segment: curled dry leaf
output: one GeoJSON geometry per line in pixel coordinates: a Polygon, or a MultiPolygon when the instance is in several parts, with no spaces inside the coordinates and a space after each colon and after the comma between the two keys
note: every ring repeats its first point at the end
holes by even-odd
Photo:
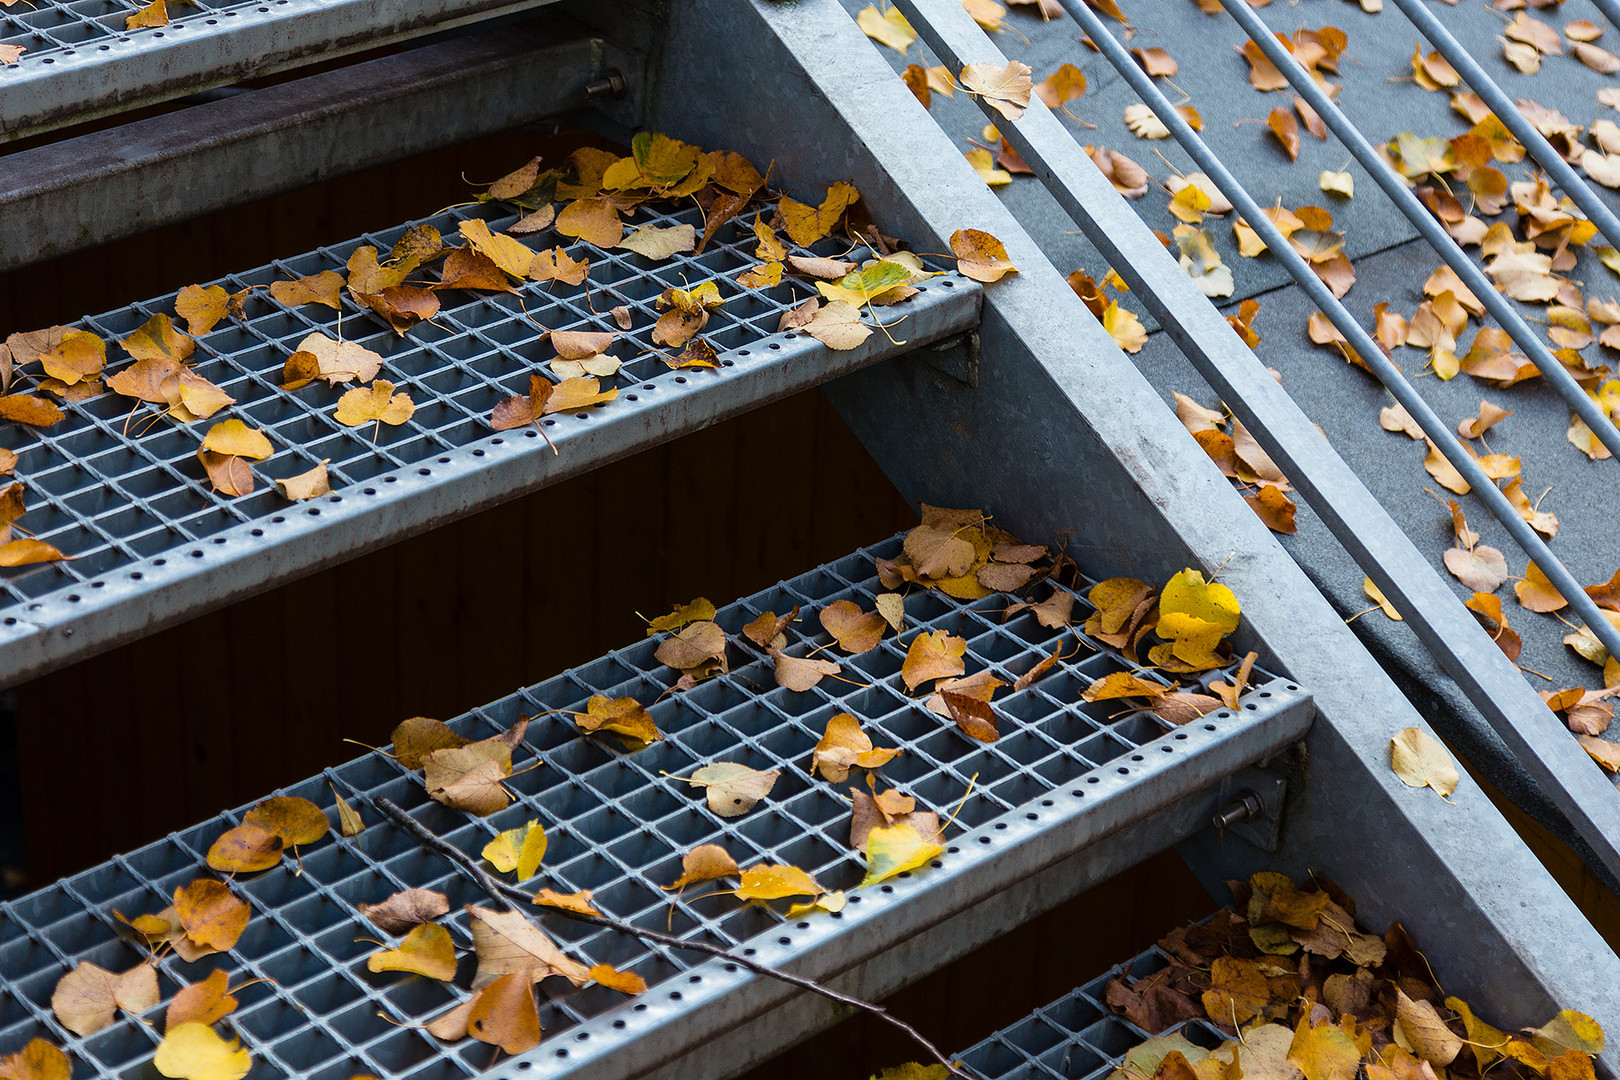
{"type": "Polygon", "coordinates": [[[836,662],[816,659],[812,657],[796,657],[778,649],[772,649],[767,651],[775,663],[774,676],[777,685],[798,692],[808,691],[820,682],[822,678],[840,673],[842,669],[836,662]]]}
{"type": "Polygon", "coordinates": [[[499,833],[482,848],[481,855],[501,873],[516,872],[519,882],[533,877],[538,870],[548,846],[547,834],[537,820],[532,819],[523,825],[499,833]]]}
{"type": "Polygon", "coordinates": [[[1017,273],[1017,267],[1012,264],[1001,241],[989,233],[974,229],[959,229],[950,238],[951,251],[958,261],[958,270],[965,276],[984,283],[991,283],[999,280],[1008,273],[1017,273]]]}
{"type": "Polygon", "coordinates": [[[415,405],[407,392],[395,392],[395,384],[379,378],[368,387],[358,387],[348,391],[340,398],[333,417],[346,426],[361,426],[374,422],[396,426],[403,424],[415,413],[415,405]]]}
{"type": "Polygon", "coordinates": [[[987,63],[970,63],[964,66],[958,80],[962,88],[982,98],[1009,120],[1018,120],[1028,106],[1033,87],[1030,66],[1017,61],[1010,61],[1003,66],[987,63]]]}
{"type": "Polygon", "coordinates": [[[667,890],[678,890],[690,884],[720,879],[724,877],[740,875],[741,871],[734,859],[720,845],[710,843],[699,846],[683,856],[681,876],[674,883],[661,887],[667,890]]]}
{"type": "Polygon", "coordinates": [[[824,735],[813,750],[811,769],[830,782],[841,783],[847,780],[851,768],[875,769],[881,767],[901,752],[896,749],[875,747],[870,737],[861,729],[859,720],[849,713],[840,713],[829,719],[824,735]]]}
{"type": "Polygon", "coordinates": [[[395,893],[380,903],[359,903],[358,908],[373,924],[386,933],[394,935],[404,934],[416,925],[430,922],[449,912],[449,902],[444,893],[426,889],[410,889],[395,893]]]}
{"type": "Polygon", "coordinates": [[[296,501],[314,498],[327,494],[331,491],[327,466],[330,459],[324,459],[308,471],[289,477],[275,480],[277,488],[285,498],[296,501]]]}
{"type": "Polygon", "coordinates": [[[635,749],[663,738],[650,714],[635,698],[629,696],[611,699],[604,695],[595,695],[587,701],[586,712],[573,714],[574,721],[579,730],[586,733],[605,731],[619,735],[629,748],[635,749]]]}
{"type": "Polygon", "coordinates": [[[1301,147],[1297,121],[1292,113],[1284,108],[1275,108],[1268,114],[1267,126],[1292,162],[1297,159],[1301,147]]]}
{"type": "Polygon", "coordinates": [[[454,978],[457,966],[453,942],[448,929],[435,923],[426,923],[411,928],[397,948],[381,950],[367,959],[367,969],[374,973],[396,971],[414,974],[441,981],[447,981],[454,978]]]}
{"type": "Polygon", "coordinates": [[[911,643],[901,669],[901,676],[909,691],[914,692],[921,684],[941,678],[960,676],[965,670],[966,641],[943,630],[920,633],[911,643]]]}
{"type": "Polygon", "coordinates": [[[161,998],[154,965],[149,959],[121,973],[110,972],[92,963],[82,961],[58,980],[51,997],[51,1009],[64,1027],[83,1038],[112,1025],[119,1010],[139,1014],[155,1006],[161,998]]]}
{"type": "Polygon", "coordinates": [[[777,213],[783,227],[795,244],[807,248],[830,234],[849,208],[859,201],[859,193],[851,183],[840,181],[830,186],[823,201],[818,206],[810,206],[785,197],[778,202],[777,213]]]}
{"type": "Polygon", "coordinates": [[[876,647],[889,624],[881,612],[862,612],[857,604],[848,600],[839,600],[823,608],[818,617],[821,624],[833,637],[839,648],[853,655],[865,653],[876,647]]]}

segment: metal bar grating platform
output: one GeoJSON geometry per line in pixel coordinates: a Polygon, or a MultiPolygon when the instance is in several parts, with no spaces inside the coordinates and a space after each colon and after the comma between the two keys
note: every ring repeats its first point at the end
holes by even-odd
{"type": "Polygon", "coordinates": [[[0,10],[0,44],[26,49],[13,63],[0,65],[0,142],[153,102],[450,27],[550,3],[555,0],[406,0],[386,4],[363,0],[176,0],[168,6],[168,25],[129,30],[125,20],[146,5],[134,0],[32,0],[0,10]]]}
{"type": "MultiPolygon", "coordinates": [[[[286,790],[331,807],[330,785],[360,809],[369,827],[352,841],[331,836],[303,853],[301,875],[290,861],[232,886],[254,909],[245,934],[230,953],[187,964],[170,957],[159,967],[163,997],[223,966],[234,983],[260,976],[229,1020],[268,1075],[343,1080],[356,1073],[434,1080],[480,1073],[491,1060],[484,1044],[441,1044],[414,1028],[455,1005],[465,992],[420,978],[365,971],[378,932],[356,909],[406,887],[441,889],[453,903],[445,922],[462,948],[470,942],[462,903],[483,900],[475,888],[363,802],[386,795],[462,850],[477,853],[492,835],[536,817],[548,830],[549,846],[537,885],[592,892],[599,908],[625,920],[751,951],[759,960],[817,978],[835,974],[1130,823],[1187,798],[1299,739],[1313,716],[1309,696],[1294,683],[1261,675],[1236,710],[1220,710],[1181,728],[1118,702],[1080,703],[1080,692],[1095,679],[1131,665],[1073,630],[1047,630],[1028,612],[1003,622],[1005,594],[967,603],[925,591],[906,597],[906,629],[866,654],[840,659],[853,683],[828,679],[807,693],[775,687],[769,664],[731,644],[731,674],[664,697],[679,674],[652,659],[658,640],[648,639],[460,717],[452,723],[466,737],[481,738],[535,715],[514,760],[513,805],[485,819],[472,818],[427,800],[419,776],[380,754],[358,759],[286,790]],[[790,926],[777,913],[723,896],[674,896],[659,888],[679,877],[682,854],[701,843],[721,843],[744,867],[761,860],[797,864],[829,889],[852,889],[864,876],[863,858],[848,846],[849,807],[840,790],[805,771],[829,717],[853,712],[877,744],[904,750],[878,773],[883,782],[946,814],[972,789],[933,867],[852,895],[843,913],[812,915],[790,926]],[[1003,734],[992,745],[973,741],[904,692],[898,669],[915,635],[940,628],[967,639],[967,674],[989,669],[1009,684],[1063,642],[1067,658],[1023,690],[997,699],[1003,734]],[[669,778],[721,759],[783,771],[767,799],[741,818],[716,817],[698,789],[669,778]],[[666,738],[635,754],[578,731],[558,710],[580,710],[596,692],[645,702],[666,738]]],[[[57,980],[80,959],[119,971],[140,961],[143,952],[121,938],[114,910],[130,917],[166,907],[174,889],[207,872],[203,855],[217,835],[241,820],[238,810],[0,907],[0,1053],[40,1036],[69,1050],[79,1076],[138,1076],[160,1033],[133,1016],[83,1040],[60,1028],[48,1005],[57,980]]],[[[549,914],[539,920],[576,958],[639,972],[652,989],[632,1000],[595,986],[542,1004],[542,1045],[485,1075],[635,1075],[625,1052],[667,1062],[738,1022],[736,1010],[781,985],[549,914]]],[[[716,619],[731,637],[762,611],[802,607],[786,650],[799,656],[830,641],[812,613],[840,598],[870,607],[880,591],[873,559],[899,554],[898,537],[723,608],[716,619]]]]}
{"type": "MultiPolygon", "coordinates": [[[[898,353],[969,330],[977,324],[981,286],[953,273],[925,281],[909,302],[884,309],[896,340],[879,331],[855,350],[833,351],[803,333],[776,332],[782,314],[814,292],[810,285],[787,282],[765,291],[739,286],[733,276],[757,264],[747,228],[723,228],[706,252],[654,262],[627,250],[604,250],[543,232],[531,247],[563,246],[592,265],[585,285],[525,282],[512,294],[443,292],[441,313],[401,336],[345,295],[341,311],[314,304],[289,309],[255,290],[240,320],[227,320],[195,339],[194,370],[236,399],[236,404],[197,424],[179,424],[112,392],[63,408],[69,418],[49,429],[0,424],[0,444],[17,452],[29,510],[18,523],[72,558],[0,573],[0,682],[9,682],[271,583],[509,498],[898,353]],[[629,308],[633,324],[609,350],[626,361],[617,376],[602,381],[621,395],[602,407],[543,420],[556,456],[536,428],[495,434],[489,416],[497,401],[527,391],[530,374],[551,376],[545,330],[619,330],[609,313],[617,305],[629,308]],[[403,426],[346,427],[332,416],[343,389],[314,384],[290,393],[279,386],[284,360],[313,331],[361,345],[385,357],[380,376],[411,395],[417,411],[403,426]],[[725,299],[701,334],[722,356],[715,370],[670,370],[653,348],[654,302],[667,287],[691,288],[713,280],[725,299]],[[214,492],[195,454],[208,428],[229,415],[265,431],[276,453],[255,465],[257,488],[235,499],[214,492]],[[334,493],[305,504],[288,503],[271,481],[303,472],[326,459],[334,493]]],[[[368,243],[386,254],[407,225],[218,280],[229,292],[343,267],[354,250],[368,243]]],[[[112,342],[175,306],[174,294],[81,320],[78,324],[112,342]]],[[[476,215],[503,229],[516,217],[487,204],[443,213],[425,222],[455,238],[457,222],[476,215]]],[[[700,210],[638,214],[637,225],[702,224],[700,210]]],[[[845,254],[836,241],[822,241],[817,254],[845,254]]]]}
{"type": "Polygon", "coordinates": [[[1193,1043],[1211,1050],[1227,1041],[1228,1036],[1206,1020],[1196,1018],[1175,1024],[1158,1033],[1147,1033],[1103,1004],[1104,988],[1113,979],[1125,973],[1138,980],[1166,967],[1170,961],[1156,945],[955,1056],[982,1080],[1102,1080],[1121,1066],[1125,1055],[1150,1037],[1178,1033],[1193,1043]]]}

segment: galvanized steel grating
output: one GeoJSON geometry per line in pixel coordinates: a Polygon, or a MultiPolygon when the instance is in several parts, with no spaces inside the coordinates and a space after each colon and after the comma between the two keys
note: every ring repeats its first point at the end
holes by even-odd
{"type": "MultiPolygon", "coordinates": [[[[1102,1080],[1121,1065],[1125,1054],[1152,1036],[1102,1004],[1106,983],[1123,974],[1138,980],[1168,966],[1169,960],[1156,945],[955,1056],[982,1080],[1102,1080]]],[[[1157,1035],[1178,1033],[1194,1044],[1213,1050],[1229,1037],[1204,1019],[1193,1019],[1174,1025],[1157,1035]]]]}
{"type": "MultiPolygon", "coordinates": [[[[213,491],[195,454],[212,420],[179,425],[110,392],[65,408],[69,419],[49,429],[0,424],[0,443],[17,452],[30,510],[20,524],[72,557],[0,575],[0,682],[64,659],[166,615],[173,618],[290,573],[494,502],[900,352],[976,326],[981,287],[952,273],[928,280],[905,305],[886,309],[904,327],[903,344],[879,332],[855,350],[835,353],[803,333],[777,333],[780,317],[810,292],[788,281],[768,291],[739,287],[733,275],[754,265],[752,232],[724,227],[705,253],[652,262],[635,253],[572,243],[572,256],[591,260],[590,278],[583,286],[526,282],[512,294],[443,293],[441,314],[401,337],[346,296],[341,311],[314,304],[287,309],[256,289],[241,320],[228,320],[196,339],[195,370],[237,400],[231,413],[264,430],[276,453],[255,468],[260,486],[246,497],[228,498],[213,491]],[[530,374],[549,374],[546,330],[619,330],[609,312],[628,307],[633,323],[611,350],[627,360],[615,380],[621,397],[602,408],[542,421],[561,454],[555,458],[535,427],[496,435],[490,428],[490,410],[500,399],[527,391],[530,374]],[[402,426],[344,427],[332,415],[341,390],[312,385],[291,393],[278,388],[285,359],[312,332],[359,343],[386,358],[382,374],[414,399],[417,412],[402,426]],[[656,300],[667,287],[691,288],[712,280],[725,298],[702,334],[722,355],[716,371],[670,371],[650,339],[656,300]],[[304,505],[289,504],[268,481],[302,472],[327,459],[334,495],[304,505]],[[87,615],[121,604],[140,606],[129,629],[87,615]],[[207,574],[207,585],[182,600],[172,588],[179,578],[207,574]],[[279,544],[284,566],[258,557],[279,544]],[[66,621],[67,633],[41,633],[66,621]]],[[[408,227],[404,225],[218,280],[232,292],[344,266],[353,250],[369,243],[385,253],[408,227]]],[[[173,312],[173,294],[81,320],[77,325],[109,339],[123,338],[158,312],[173,312]]],[[[487,205],[448,211],[425,221],[453,237],[458,222],[478,215],[502,229],[516,218],[487,205]]],[[[636,224],[702,226],[701,212],[645,214],[636,224]]],[[[844,254],[835,242],[822,241],[818,254],[844,254]]],[[[537,248],[568,240],[541,233],[537,248]]]]}
{"type": "MultiPolygon", "coordinates": [[[[749,951],[777,965],[841,953],[867,959],[934,919],[928,899],[944,886],[959,911],[1000,889],[1002,880],[1066,857],[1106,831],[1185,798],[1298,739],[1311,721],[1310,698],[1295,683],[1260,675],[1237,710],[1221,710],[1179,729],[1144,711],[1078,701],[1090,681],[1132,665],[1072,630],[1048,630],[1027,612],[1004,622],[1005,595],[967,603],[929,592],[908,596],[906,631],[844,664],[850,683],[828,679],[807,693],[775,687],[768,663],[731,644],[732,673],[685,692],[667,693],[678,674],[655,663],[650,638],[453,720],[462,735],[480,738],[536,715],[516,756],[512,806],[481,820],[428,801],[419,778],[380,753],[332,769],[286,791],[331,806],[330,786],[362,809],[370,827],[353,840],[325,839],[301,857],[234,886],[254,909],[247,931],[231,953],[190,964],[167,958],[159,970],[164,998],[222,965],[234,984],[253,978],[230,1022],[271,1075],[345,1079],[355,1073],[426,1080],[476,1074],[490,1062],[487,1046],[441,1044],[409,1026],[434,1018],[459,1000],[458,991],[426,979],[365,971],[378,932],[356,909],[408,886],[441,889],[454,905],[446,921],[461,947],[470,942],[462,903],[482,900],[480,892],[362,802],[385,795],[463,850],[477,853],[494,833],[537,817],[550,834],[541,883],[563,891],[590,889],[599,908],[631,922],[749,951]],[[849,805],[805,768],[829,717],[853,712],[878,744],[904,749],[880,774],[887,783],[946,813],[964,799],[947,853],[931,868],[852,895],[846,911],[786,925],[775,913],[720,895],[674,895],[659,888],[679,877],[681,854],[702,843],[721,843],[744,866],[763,860],[789,862],[812,872],[826,889],[853,888],[864,875],[862,860],[848,845],[849,805]],[[1004,732],[993,745],[974,742],[904,692],[898,669],[915,635],[941,629],[966,638],[968,671],[989,670],[1010,683],[1061,644],[1068,657],[1025,689],[997,700],[1004,732]],[[666,739],[635,754],[577,731],[564,715],[598,692],[646,701],[666,739]],[[719,759],[783,771],[768,799],[742,818],[721,818],[710,812],[700,791],[672,778],[719,759]],[[877,920],[898,918],[902,937],[874,932],[877,920]]],[[[159,1033],[133,1016],[83,1040],[61,1029],[48,1005],[55,982],[79,960],[119,971],[141,960],[141,952],[122,938],[114,911],[130,916],[167,907],[173,890],[207,871],[203,854],[221,831],[241,821],[237,810],[0,908],[0,1053],[40,1035],[69,1049],[81,1077],[125,1075],[152,1052],[159,1033]]],[[[748,993],[753,976],[549,914],[544,925],[579,959],[637,971],[653,989],[630,1001],[600,987],[550,997],[541,1008],[546,1040],[514,1067],[563,1075],[719,995],[748,993]]],[[[731,637],[763,610],[817,609],[840,598],[870,607],[880,591],[873,559],[899,553],[897,537],[726,607],[716,617],[731,637]]],[[[807,618],[788,630],[788,652],[800,656],[831,641],[807,618]]],[[[683,1048],[673,1035],[658,1044],[671,1057],[683,1048]]]]}

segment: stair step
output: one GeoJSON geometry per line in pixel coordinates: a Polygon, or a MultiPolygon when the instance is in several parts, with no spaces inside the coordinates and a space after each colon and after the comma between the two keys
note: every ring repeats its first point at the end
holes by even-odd
{"type": "MultiPolygon", "coordinates": [[[[378,752],[285,789],[331,810],[333,788],[361,812],[368,827],[353,840],[330,835],[293,859],[231,886],[253,909],[246,932],[228,955],[161,965],[164,998],[223,964],[233,983],[258,977],[229,1023],[273,1076],[440,1078],[477,1072],[489,1061],[488,1046],[440,1043],[415,1028],[449,1010],[467,991],[416,977],[366,971],[378,932],[357,909],[407,887],[444,890],[453,909],[443,920],[461,947],[470,942],[463,903],[486,900],[474,885],[373,809],[369,799],[385,796],[460,849],[476,855],[497,832],[540,820],[550,839],[538,884],[564,892],[590,889],[600,910],[640,925],[722,945],[812,978],[856,981],[887,955],[890,975],[911,982],[948,961],[949,948],[921,948],[929,933],[1111,835],[1179,805],[1206,823],[1221,780],[1297,741],[1312,721],[1311,698],[1298,684],[1257,672],[1241,703],[1179,728],[1115,700],[1086,705],[1079,694],[1092,680],[1133,665],[1073,630],[1048,630],[1027,612],[1004,621],[1007,595],[962,602],[930,590],[907,596],[905,628],[865,654],[838,657],[843,674],[800,693],[775,685],[771,662],[736,643],[741,628],[764,611],[802,611],[787,635],[786,652],[800,657],[830,642],[815,617],[826,604],[848,598],[869,611],[881,592],[874,560],[900,554],[899,536],[723,608],[715,618],[730,638],[730,673],[673,693],[678,673],[652,658],[660,640],[651,637],[450,721],[463,737],[487,737],[534,716],[514,757],[513,805],[480,819],[429,801],[419,775],[378,752]],[[806,771],[829,718],[851,712],[877,745],[902,749],[877,775],[952,822],[933,864],[860,891],[865,860],[849,846],[850,808],[843,789],[806,771]],[[1059,646],[1067,657],[1029,685],[995,700],[1002,733],[990,744],[973,740],[906,692],[898,671],[915,635],[941,629],[967,640],[966,674],[989,670],[1009,685],[1059,646]],[[810,914],[790,924],[777,912],[694,886],[679,897],[661,888],[679,877],[682,854],[703,843],[721,843],[744,868],[759,862],[796,864],[827,889],[851,890],[842,912],[810,914]],[[719,760],[782,772],[768,796],[746,815],[719,817],[698,789],[676,779],[719,760]],[[597,694],[636,697],[667,737],[631,754],[609,736],[582,736],[567,717],[597,694]]],[[[152,1053],[160,1032],[128,1015],[88,1039],[72,1037],[50,1014],[51,989],[78,960],[121,971],[142,959],[113,912],[132,917],[167,907],[176,888],[205,875],[207,848],[241,819],[244,807],[0,907],[0,1052],[12,1052],[37,1035],[60,1045],[96,1075],[122,1075],[152,1053]]],[[[575,958],[638,972],[651,990],[631,1000],[598,986],[544,1001],[541,1046],[504,1064],[498,1074],[636,1076],[686,1055],[698,1064],[713,1041],[797,995],[798,991],[717,960],[657,947],[549,912],[539,919],[575,958]]],[[[743,1029],[756,1057],[797,1038],[787,1024],[743,1029]]],[[[1178,837],[1147,836],[1130,853],[1145,859],[1178,837]]],[[[1076,597],[1077,623],[1090,608],[1076,597]]]]}

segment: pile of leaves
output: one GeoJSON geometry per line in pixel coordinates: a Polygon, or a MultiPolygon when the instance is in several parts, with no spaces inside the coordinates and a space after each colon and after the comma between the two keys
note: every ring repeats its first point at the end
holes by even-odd
{"type": "Polygon", "coordinates": [[[1261,871],[1245,882],[1230,882],[1236,903],[1202,923],[1176,929],[1158,943],[1169,963],[1151,974],[1118,976],[1106,985],[1105,1003],[1146,1031],[1158,1035],[1127,1052],[1115,1080],[1228,1080],[1240,1076],[1264,1076],[1287,1080],[1354,1080],[1364,1069],[1368,1080],[1432,1080],[1435,1076],[1593,1079],[1593,1058],[1605,1044],[1600,1026],[1587,1015],[1564,1009],[1539,1028],[1510,1033],[1490,1025],[1462,1000],[1442,992],[1427,961],[1399,922],[1381,936],[1366,932],[1354,922],[1355,903],[1331,883],[1318,878],[1301,888],[1284,875],[1261,871]],[[1190,1020],[1208,1021],[1229,1036],[1220,1046],[1206,1050],[1179,1032],[1159,1034],[1190,1020]]]}
{"type": "MultiPolygon", "coordinates": [[[[550,170],[536,157],[488,186],[477,200],[508,205],[523,215],[501,233],[477,216],[460,222],[455,237],[424,223],[410,227],[387,253],[368,245],[355,249],[344,267],[229,293],[218,285],[189,285],[178,292],[173,315],[160,311],[123,339],[109,342],[89,330],[60,326],[10,335],[0,346],[0,419],[44,428],[60,423],[74,406],[111,392],[130,401],[129,436],[137,439],[166,420],[197,426],[241,404],[197,371],[197,340],[227,319],[246,319],[249,296],[286,308],[314,305],[381,322],[401,337],[438,315],[444,293],[518,294],[521,286],[588,286],[592,261],[603,251],[629,251],[653,264],[702,251],[725,228],[753,238],[758,264],[737,273],[730,297],[711,279],[689,289],[670,286],[656,299],[651,351],[669,368],[719,370],[720,353],[701,335],[714,312],[736,295],[781,289],[809,296],[781,317],[779,331],[797,330],[836,350],[849,350],[900,320],[918,282],[938,274],[873,223],[854,185],[835,182],[817,204],[802,203],[767,187],[767,177],[738,153],[702,149],[658,133],[637,133],[626,156],[584,146],[550,170]],[[695,205],[704,212],[703,232],[688,224],[635,226],[630,220],[641,210],[695,205]],[[828,258],[812,248],[835,237],[844,253],[828,258]],[[862,248],[874,256],[863,261],[845,256],[862,248]]],[[[417,407],[409,389],[386,377],[387,357],[341,335],[335,339],[320,331],[309,334],[285,357],[279,392],[329,401],[337,424],[376,431],[409,422],[417,407]]],[[[626,360],[612,352],[622,336],[638,332],[635,309],[623,304],[604,314],[601,330],[548,330],[550,376],[531,371],[528,391],[496,403],[488,422],[495,432],[544,423],[545,416],[607,405],[619,394],[610,381],[626,360]]],[[[196,450],[200,471],[217,493],[234,499],[256,489],[256,469],[277,451],[267,433],[229,415],[207,427],[196,450]]],[[[983,231],[963,228],[949,240],[962,274],[989,283],[1017,270],[999,240],[983,231]]],[[[62,559],[55,546],[28,538],[5,542],[23,508],[21,483],[8,488],[7,536],[0,540],[0,568],[62,559]]],[[[274,479],[287,499],[310,499],[330,492],[327,460],[301,473],[274,479]]],[[[0,451],[0,476],[17,468],[17,454],[0,451]]]]}

